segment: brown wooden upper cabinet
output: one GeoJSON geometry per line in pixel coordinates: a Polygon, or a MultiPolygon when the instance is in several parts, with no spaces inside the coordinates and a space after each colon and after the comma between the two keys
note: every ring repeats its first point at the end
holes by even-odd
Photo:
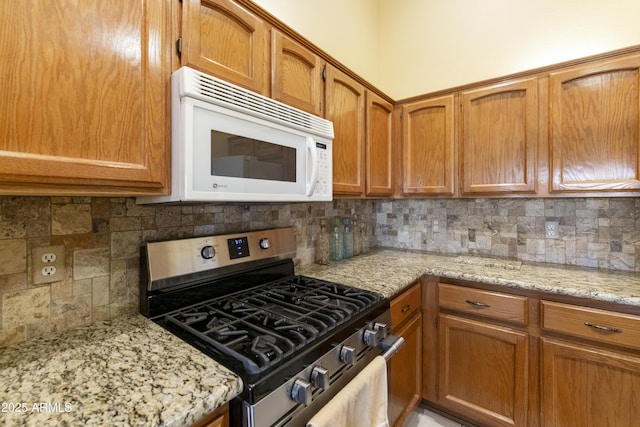
{"type": "Polygon", "coordinates": [[[334,194],[358,196],[364,194],[365,188],[365,87],[346,74],[332,66],[327,65],[325,94],[326,110],[326,119],[333,121],[335,137],[333,143],[333,186],[334,194]]]}
{"type": "Polygon", "coordinates": [[[231,0],[183,0],[182,21],[182,49],[180,59],[180,66],[189,66],[265,95],[269,96],[269,29],[267,24],[259,18],[231,0]]]}
{"type": "Polygon", "coordinates": [[[168,192],[169,146],[167,127],[167,93],[170,62],[169,17],[168,2],[160,0],[105,2],[66,1],[63,8],[58,2],[29,0],[20,3],[0,2],[0,20],[5,23],[0,30],[0,51],[12,53],[0,63],[0,159],[0,194],[162,194],[168,192]]]}
{"type": "Polygon", "coordinates": [[[535,193],[537,179],[538,113],[537,79],[532,78],[505,83],[461,92],[462,106],[461,133],[460,143],[461,155],[462,192],[466,195],[474,194],[535,193]]]}
{"type": "Polygon", "coordinates": [[[323,116],[323,99],[324,89],[323,74],[324,60],[277,30],[272,30],[272,97],[279,101],[319,116],[323,116]]]}
{"type": "Polygon", "coordinates": [[[455,97],[454,94],[410,103],[402,106],[402,139],[403,193],[409,195],[453,195],[455,189],[454,185],[455,167],[455,97]]]}
{"type": "Polygon", "coordinates": [[[549,115],[550,179],[550,192],[611,191],[640,190],[640,54],[617,59],[608,60],[551,73],[549,79],[550,111],[549,115]]]}
{"type": "Polygon", "coordinates": [[[393,144],[392,117],[393,105],[371,91],[366,92],[366,114],[367,118],[366,139],[366,196],[391,196],[394,191],[393,144]]]}

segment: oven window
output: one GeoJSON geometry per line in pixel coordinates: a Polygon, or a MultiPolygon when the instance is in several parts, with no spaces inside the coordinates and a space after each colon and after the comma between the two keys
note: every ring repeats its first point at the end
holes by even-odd
{"type": "Polygon", "coordinates": [[[211,175],[266,180],[296,182],[296,150],[290,147],[212,130],[211,135],[211,175]]]}

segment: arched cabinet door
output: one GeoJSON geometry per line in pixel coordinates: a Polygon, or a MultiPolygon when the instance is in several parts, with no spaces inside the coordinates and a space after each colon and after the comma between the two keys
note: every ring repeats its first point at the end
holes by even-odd
{"type": "Polygon", "coordinates": [[[182,44],[180,62],[181,66],[190,66],[228,81],[267,96],[269,95],[269,65],[270,61],[269,42],[269,29],[267,24],[256,16],[231,0],[182,0],[182,44]]]}
{"type": "Polygon", "coordinates": [[[402,106],[402,142],[403,194],[408,195],[445,195],[450,196],[454,194],[455,160],[456,137],[455,130],[455,96],[452,94],[444,96],[406,104],[402,106]]]}
{"type": "Polygon", "coordinates": [[[118,0],[108,2],[72,0],[64,1],[46,1],[26,0],[18,4],[0,1],[0,18],[4,24],[0,29],[0,52],[12,52],[0,61],[0,158],[0,194],[167,194],[169,180],[168,81],[170,73],[169,6],[167,1],[149,0],[134,2],[118,0]]]}
{"type": "Polygon", "coordinates": [[[589,191],[640,191],[640,55],[600,62],[551,73],[549,79],[550,111],[549,116],[550,191],[559,193],[589,191]]]}
{"type": "Polygon", "coordinates": [[[392,196],[394,191],[394,169],[392,116],[393,110],[392,104],[373,92],[367,90],[366,99],[366,114],[367,118],[366,139],[366,196],[392,196]]]}
{"type": "Polygon", "coordinates": [[[333,122],[335,137],[333,143],[333,184],[334,194],[343,195],[363,195],[365,187],[365,88],[349,76],[334,67],[327,66],[326,97],[327,113],[325,117],[333,122]]]}
{"type": "Polygon", "coordinates": [[[483,194],[502,194],[535,193],[537,188],[538,111],[537,78],[523,79],[461,92],[462,109],[460,146],[461,158],[462,191],[464,195],[483,194]]]}
{"type": "Polygon", "coordinates": [[[324,62],[321,58],[280,32],[272,30],[272,56],[273,60],[272,67],[272,97],[279,101],[319,116],[323,116],[323,105],[324,85],[322,81],[324,62]]]}

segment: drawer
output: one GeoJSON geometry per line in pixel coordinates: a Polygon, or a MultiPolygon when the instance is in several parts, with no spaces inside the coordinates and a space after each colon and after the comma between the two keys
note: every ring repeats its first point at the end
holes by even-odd
{"type": "Polygon", "coordinates": [[[447,309],[520,324],[524,325],[528,323],[528,298],[526,297],[482,290],[460,286],[438,283],[438,303],[440,308],[447,309]]]}
{"type": "Polygon", "coordinates": [[[391,318],[392,328],[395,328],[409,318],[417,311],[421,309],[421,286],[419,282],[397,297],[392,300],[390,309],[391,311],[391,318]]]}
{"type": "Polygon", "coordinates": [[[590,339],[604,343],[623,346],[640,350],[640,317],[632,315],[573,305],[546,301],[541,301],[541,328],[544,330],[562,333],[578,337],[590,339]]]}

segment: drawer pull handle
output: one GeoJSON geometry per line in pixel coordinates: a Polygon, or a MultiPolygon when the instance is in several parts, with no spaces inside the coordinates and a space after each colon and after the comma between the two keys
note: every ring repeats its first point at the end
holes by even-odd
{"type": "Polygon", "coordinates": [[[617,328],[611,328],[609,327],[596,324],[593,324],[589,322],[584,322],[584,325],[591,328],[596,329],[600,331],[612,333],[622,333],[622,330],[617,328]]]}
{"type": "Polygon", "coordinates": [[[491,307],[490,304],[483,303],[475,301],[469,300],[465,300],[465,302],[471,305],[478,307],[487,308],[491,307]]]}
{"type": "Polygon", "coordinates": [[[401,310],[402,313],[404,313],[408,311],[411,307],[410,304],[406,304],[408,305],[403,306],[401,310]]]}

